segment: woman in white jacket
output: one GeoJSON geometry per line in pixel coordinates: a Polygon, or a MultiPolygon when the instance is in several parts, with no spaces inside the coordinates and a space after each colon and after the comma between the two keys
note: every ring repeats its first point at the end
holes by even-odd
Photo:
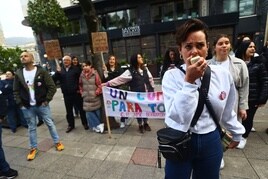
{"type": "MultiPolygon", "coordinates": [[[[236,100],[234,108],[235,112],[237,112],[239,121],[243,120],[247,118],[247,115],[246,110],[248,109],[248,105],[249,83],[249,77],[248,70],[247,66],[243,60],[230,55],[229,54],[231,47],[230,39],[229,39],[228,35],[224,34],[219,34],[214,41],[213,46],[214,50],[214,54],[213,58],[207,61],[208,64],[215,65],[219,65],[221,66],[230,72],[233,78],[236,89],[236,100]]],[[[222,169],[224,166],[224,160],[222,159],[220,168],[222,169]]]]}
{"type": "MultiPolygon", "coordinates": [[[[181,66],[186,72],[185,74],[179,69],[172,69],[167,71],[164,76],[162,83],[162,88],[164,96],[164,102],[166,111],[165,122],[171,128],[186,132],[190,129],[192,133],[191,142],[192,154],[189,160],[184,162],[180,161],[166,160],[165,173],[165,178],[171,179],[182,178],[195,178],[218,179],[221,160],[223,155],[223,151],[220,134],[212,117],[205,106],[195,126],[190,128],[191,122],[195,113],[198,104],[199,94],[198,89],[201,85],[201,81],[204,73],[207,67],[207,63],[205,59],[208,51],[208,43],[207,26],[201,21],[197,19],[190,19],[183,24],[177,31],[176,38],[179,52],[185,64],[181,66]],[[193,64],[190,63],[190,59],[197,56],[200,56],[199,60],[193,64]]],[[[235,102],[235,88],[232,77],[228,71],[219,66],[211,65],[211,76],[208,97],[220,122],[225,128],[231,132],[233,140],[227,148],[235,148],[239,143],[245,130],[241,123],[237,120],[237,116],[233,109],[235,102]]]]}

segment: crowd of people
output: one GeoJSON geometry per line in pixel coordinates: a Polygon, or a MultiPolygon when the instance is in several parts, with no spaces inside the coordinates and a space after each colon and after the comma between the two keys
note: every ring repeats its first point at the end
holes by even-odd
{"type": "MultiPolygon", "coordinates": [[[[191,144],[192,150],[192,158],[186,162],[166,160],[165,173],[165,178],[175,178],[179,175],[183,178],[200,178],[219,178],[220,169],[224,167],[223,152],[219,133],[208,109],[204,108],[195,126],[190,126],[194,114],[199,101],[199,91],[204,73],[208,68],[212,71],[208,95],[210,101],[215,110],[222,126],[230,132],[233,140],[228,148],[245,149],[248,137],[253,128],[254,117],[258,108],[266,104],[268,98],[267,45],[263,47],[263,52],[257,55],[254,42],[248,38],[241,39],[231,55],[232,47],[229,36],[225,34],[219,34],[214,40],[213,46],[209,47],[208,38],[208,29],[205,23],[197,19],[190,19],[178,28],[176,35],[177,48],[170,48],[166,51],[160,74],[165,108],[165,124],[169,127],[186,132],[190,129],[192,133],[191,144]],[[191,64],[190,59],[199,56],[197,63],[191,64]],[[208,56],[211,51],[212,55],[208,56]]],[[[62,60],[62,65],[57,64],[56,71],[53,76],[44,68],[34,64],[34,59],[32,54],[28,52],[23,52],[20,57],[23,68],[13,72],[12,70],[6,71],[6,79],[0,81],[1,110],[0,121],[7,115],[7,122],[12,132],[16,132],[17,126],[21,125],[28,129],[30,151],[26,158],[30,161],[34,159],[38,153],[37,130],[38,123],[44,123],[48,128],[56,150],[61,152],[65,147],[61,141],[52,117],[49,105],[56,91],[55,81],[58,81],[62,92],[66,111],[66,118],[67,124],[66,133],[70,133],[75,127],[75,116],[79,116],[84,129],[99,133],[103,133],[105,129],[104,122],[102,118],[102,86],[125,89],[136,92],[154,92],[154,81],[151,73],[144,63],[142,55],[137,52],[130,57],[130,67],[125,70],[121,68],[115,55],[109,55],[107,62],[103,67],[103,75],[98,73],[90,61],[79,62],[78,57],[65,55],[62,60]]],[[[10,168],[5,160],[1,138],[0,140],[0,176],[17,176],[18,172],[10,168]]],[[[137,118],[138,132],[152,131],[147,118],[137,118]]],[[[126,117],[120,117],[120,128],[124,128],[126,117]]],[[[0,138],[3,130],[0,122],[0,138]]],[[[110,121],[115,117],[109,116],[110,121]]]]}

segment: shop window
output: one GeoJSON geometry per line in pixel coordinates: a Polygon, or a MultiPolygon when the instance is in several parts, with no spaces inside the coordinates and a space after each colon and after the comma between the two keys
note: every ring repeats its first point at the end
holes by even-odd
{"type": "Polygon", "coordinates": [[[77,35],[82,33],[81,28],[81,21],[79,19],[70,21],[69,22],[66,27],[65,26],[64,32],[59,34],[60,37],[68,36],[72,36],[77,35]]]}
{"type": "Polygon", "coordinates": [[[158,22],[173,21],[174,19],[174,14],[175,16],[174,9],[174,3],[173,2],[162,4],[152,5],[151,10],[151,15],[153,24],[154,23],[158,22]]]}
{"type": "Polygon", "coordinates": [[[195,18],[199,17],[199,0],[179,0],[180,1],[176,1],[175,5],[176,17],[178,20],[184,19],[195,18]]]}
{"type": "Polygon", "coordinates": [[[101,24],[103,29],[107,29],[109,30],[126,27],[133,26],[137,24],[136,21],[137,21],[136,10],[134,9],[125,9],[127,10],[123,10],[109,13],[106,15],[102,15],[101,18],[101,24]]]}
{"type": "Polygon", "coordinates": [[[62,48],[62,50],[63,54],[67,54],[71,56],[75,56],[79,58],[78,59],[80,63],[84,61],[85,59],[84,55],[83,46],[81,45],[79,46],[67,46],[62,48]]]}
{"type": "Polygon", "coordinates": [[[224,0],[223,3],[223,12],[226,13],[237,12],[238,10],[238,0],[224,0]]]}
{"type": "Polygon", "coordinates": [[[140,38],[128,38],[126,41],[127,52],[127,56],[128,62],[129,62],[131,55],[132,55],[136,53],[141,53],[140,38]]]}
{"type": "Polygon", "coordinates": [[[113,40],[112,42],[113,54],[117,57],[118,61],[119,62],[126,61],[127,57],[126,59],[126,50],[125,45],[125,41],[124,39],[122,40],[113,40]]]}
{"type": "Polygon", "coordinates": [[[145,62],[150,64],[155,62],[156,58],[156,45],[155,36],[145,36],[147,37],[142,37],[141,40],[141,47],[142,53],[144,56],[144,57],[147,61],[148,62],[145,62]]]}
{"type": "Polygon", "coordinates": [[[160,52],[161,54],[159,55],[163,57],[167,49],[171,47],[177,48],[175,37],[175,33],[166,33],[168,34],[164,34],[160,35],[160,52]]]}
{"type": "Polygon", "coordinates": [[[239,7],[240,17],[245,16],[254,15],[256,12],[256,1],[254,0],[240,0],[239,7]]]}

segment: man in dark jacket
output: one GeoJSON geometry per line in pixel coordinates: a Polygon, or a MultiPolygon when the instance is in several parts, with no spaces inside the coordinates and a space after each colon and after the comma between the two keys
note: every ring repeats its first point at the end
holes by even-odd
{"type": "Polygon", "coordinates": [[[2,121],[6,115],[7,113],[7,104],[5,94],[5,87],[0,78],[0,178],[16,178],[14,177],[18,176],[18,172],[10,167],[5,158],[4,149],[3,151],[2,144],[2,121]]]}
{"type": "Polygon", "coordinates": [[[17,70],[15,77],[14,82],[13,90],[17,105],[20,106],[28,125],[28,130],[30,142],[30,146],[31,150],[27,157],[27,160],[33,160],[38,152],[37,147],[37,137],[36,126],[37,128],[36,119],[37,115],[41,116],[44,122],[48,127],[51,136],[55,145],[56,151],[62,151],[64,148],[63,144],[59,141],[59,137],[54,123],[51,114],[49,103],[52,99],[56,91],[56,87],[51,77],[46,70],[41,67],[34,65],[34,59],[32,54],[28,52],[24,52],[20,55],[21,61],[25,68],[17,70]]]}
{"type": "Polygon", "coordinates": [[[83,100],[79,92],[79,88],[78,83],[79,85],[79,79],[81,71],[81,69],[77,67],[72,66],[71,63],[71,57],[67,55],[63,57],[63,67],[57,66],[57,72],[56,72],[54,77],[55,79],[60,81],[60,84],[64,99],[65,106],[67,114],[66,115],[68,126],[66,132],[67,134],[75,128],[75,124],[73,110],[74,105],[77,107],[80,113],[80,116],[82,124],[83,125],[85,130],[88,130],[88,126],[85,112],[83,109],[83,100]]]}

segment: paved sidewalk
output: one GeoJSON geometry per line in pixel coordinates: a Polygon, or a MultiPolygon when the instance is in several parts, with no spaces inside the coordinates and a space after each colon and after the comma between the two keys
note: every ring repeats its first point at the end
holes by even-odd
{"type": "MultiPolygon", "coordinates": [[[[112,138],[109,138],[108,134],[97,134],[83,129],[80,119],[76,119],[76,128],[68,134],[64,133],[67,127],[67,123],[65,119],[65,111],[61,92],[59,89],[50,105],[61,140],[65,146],[65,150],[61,152],[56,152],[48,131],[45,125],[38,127],[38,134],[39,152],[35,160],[29,162],[25,159],[28,153],[28,142],[27,129],[20,127],[14,135],[9,129],[3,129],[3,143],[6,157],[12,168],[17,169],[19,173],[18,179],[77,179],[81,178],[102,179],[159,179],[164,178],[164,168],[157,167],[157,148],[156,131],[164,126],[163,120],[157,119],[149,120],[152,131],[139,134],[136,120],[132,120],[125,130],[120,129],[116,130],[112,130],[112,138]]],[[[225,167],[221,172],[221,179],[268,179],[268,135],[264,132],[268,125],[268,105],[258,111],[255,120],[254,126],[257,132],[251,133],[245,149],[241,150],[236,149],[227,151],[224,155],[225,163],[225,167]]],[[[162,157],[162,167],[164,166],[164,160],[162,157]]]]}

